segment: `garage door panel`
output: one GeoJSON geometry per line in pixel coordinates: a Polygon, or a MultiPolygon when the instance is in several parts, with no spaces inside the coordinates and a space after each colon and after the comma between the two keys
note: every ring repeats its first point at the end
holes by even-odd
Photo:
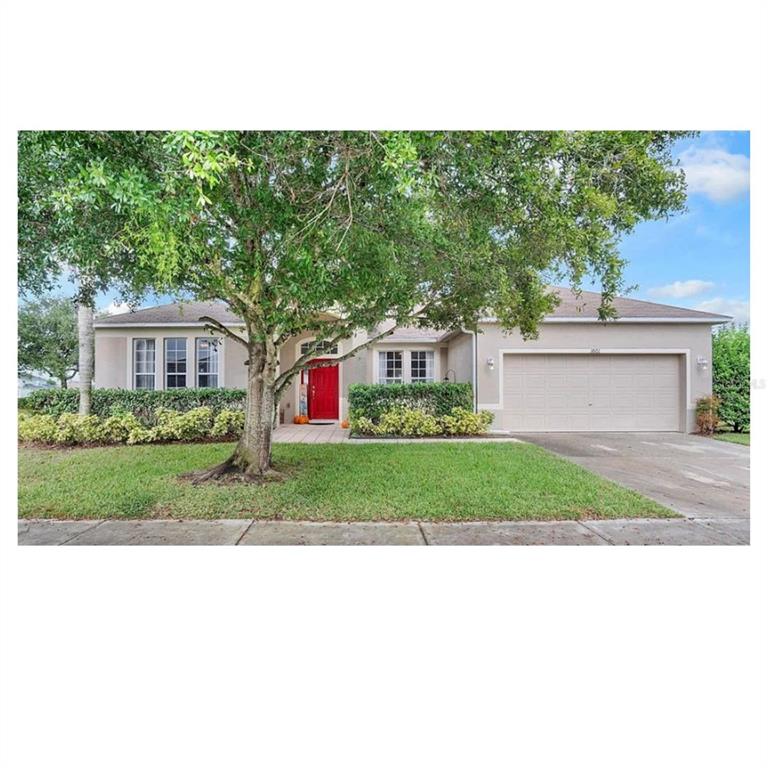
{"type": "Polygon", "coordinates": [[[680,368],[678,355],[545,354],[523,355],[504,355],[503,384],[504,409],[501,420],[504,428],[514,431],[678,431],[680,423],[680,368]]]}

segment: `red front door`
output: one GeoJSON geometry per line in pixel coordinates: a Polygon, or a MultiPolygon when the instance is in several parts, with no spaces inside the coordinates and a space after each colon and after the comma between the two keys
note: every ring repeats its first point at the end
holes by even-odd
{"type": "Polygon", "coordinates": [[[311,420],[318,419],[327,419],[334,420],[338,419],[338,365],[322,367],[309,368],[308,395],[308,415],[311,420]]]}

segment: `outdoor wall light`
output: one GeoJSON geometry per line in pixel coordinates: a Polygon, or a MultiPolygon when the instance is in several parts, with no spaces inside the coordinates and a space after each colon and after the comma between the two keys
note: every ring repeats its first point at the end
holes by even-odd
{"type": "Polygon", "coordinates": [[[697,366],[702,370],[706,370],[708,365],[708,360],[702,356],[698,356],[697,359],[697,366]]]}
{"type": "Polygon", "coordinates": [[[494,369],[495,362],[493,357],[488,357],[486,362],[489,369],[492,370],[494,369]]]}

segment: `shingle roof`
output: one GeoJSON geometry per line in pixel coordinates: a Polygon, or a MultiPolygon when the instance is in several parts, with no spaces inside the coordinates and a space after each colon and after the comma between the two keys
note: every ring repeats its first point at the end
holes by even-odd
{"type": "Polygon", "coordinates": [[[134,324],[172,324],[187,325],[200,322],[199,317],[208,316],[223,324],[236,324],[242,322],[240,318],[229,310],[227,306],[220,302],[198,302],[172,303],[124,313],[105,316],[96,319],[95,325],[100,326],[134,324]]]}
{"type": "MultiPolygon", "coordinates": [[[[220,302],[182,302],[162,305],[120,314],[104,316],[96,320],[95,326],[113,326],[150,324],[167,325],[187,325],[200,322],[199,318],[206,315],[224,324],[240,324],[241,319],[220,302]]],[[[729,316],[622,297],[616,297],[613,303],[619,318],[627,320],[640,319],[651,320],[655,319],[704,320],[708,318],[724,322],[730,320],[729,316]]],[[[560,297],[560,305],[545,319],[553,321],[569,319],[597,319],[601,296],[597,292],[583,291],[578,295],[568,288],[557,287],[552,290],[560,297]]],[[[400,327],[387,340],[414,341],[436,341],[444,336],[444,332],[433,328],[400,327]]],[[[379,332],[389,325],[379,324],[375,332],[379,332]]]]}
{"type": "MultiPolygon", "coordinates": [[[[613,305],[617,312],[619,318],[629,319],[640,318],[652,319],[657,318],[688,318],[692,319],[715,318],[725,321],[732,319],[727,316],[680,307],[621,297],[616,297],[613,301],[613,305]]],[[[554,287],[553,292],[557,294],[560,299],[560,305],[547,317],[552,319],[565,318],[597,318],[602,295],[596,292],[584,291],[577,295],[571,289],[562,287],[554,287]]]]}

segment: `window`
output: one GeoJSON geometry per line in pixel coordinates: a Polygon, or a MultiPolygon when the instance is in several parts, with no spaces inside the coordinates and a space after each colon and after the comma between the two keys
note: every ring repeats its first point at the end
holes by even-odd
{"type": "Polygon", "coordinates": [[[426,383],[434,381],[434,351],[412,351],[410,356],[411,378],[411,382],[415,383],[422,382],[426,383]]]}
{"type": "MultiPolygon", "coordinates": [[[[338,354],[338,344],[331,344],[326,341],[321,341],[314,350],[314,354],[320,355],[334,355],[338,354]]],[[[308,341],[302,343],[300,348],[301,352],[301,356],[308,354],[312,345],[314,344],[314,341],[308,341]]]]}
{"type": "Polygon", "coordinates": [[[135,389],[155,389],[155,339],[133,339],[133,346],[134,372],[134,385],[135,389]]]}
{"type": "Polygon", "coordinates": [[[384,384],[403,383],[403,376],[402,352],[398,351],[379,351],[379,383],[384,384]]]}
{"type": "Polygon", "coordinates": [[[185,338],[165,338],[164,343],[165,375],[165,385],[167,389],[180,388],[185,388],[187,385],[187,359],[186,346],[187,342],[185,338]]]}
{"type": "Polygon", "coordinates": [[[219,357],[220,339],[197,338],[196,343],[197,387],[218,387],[219,357]]]}

